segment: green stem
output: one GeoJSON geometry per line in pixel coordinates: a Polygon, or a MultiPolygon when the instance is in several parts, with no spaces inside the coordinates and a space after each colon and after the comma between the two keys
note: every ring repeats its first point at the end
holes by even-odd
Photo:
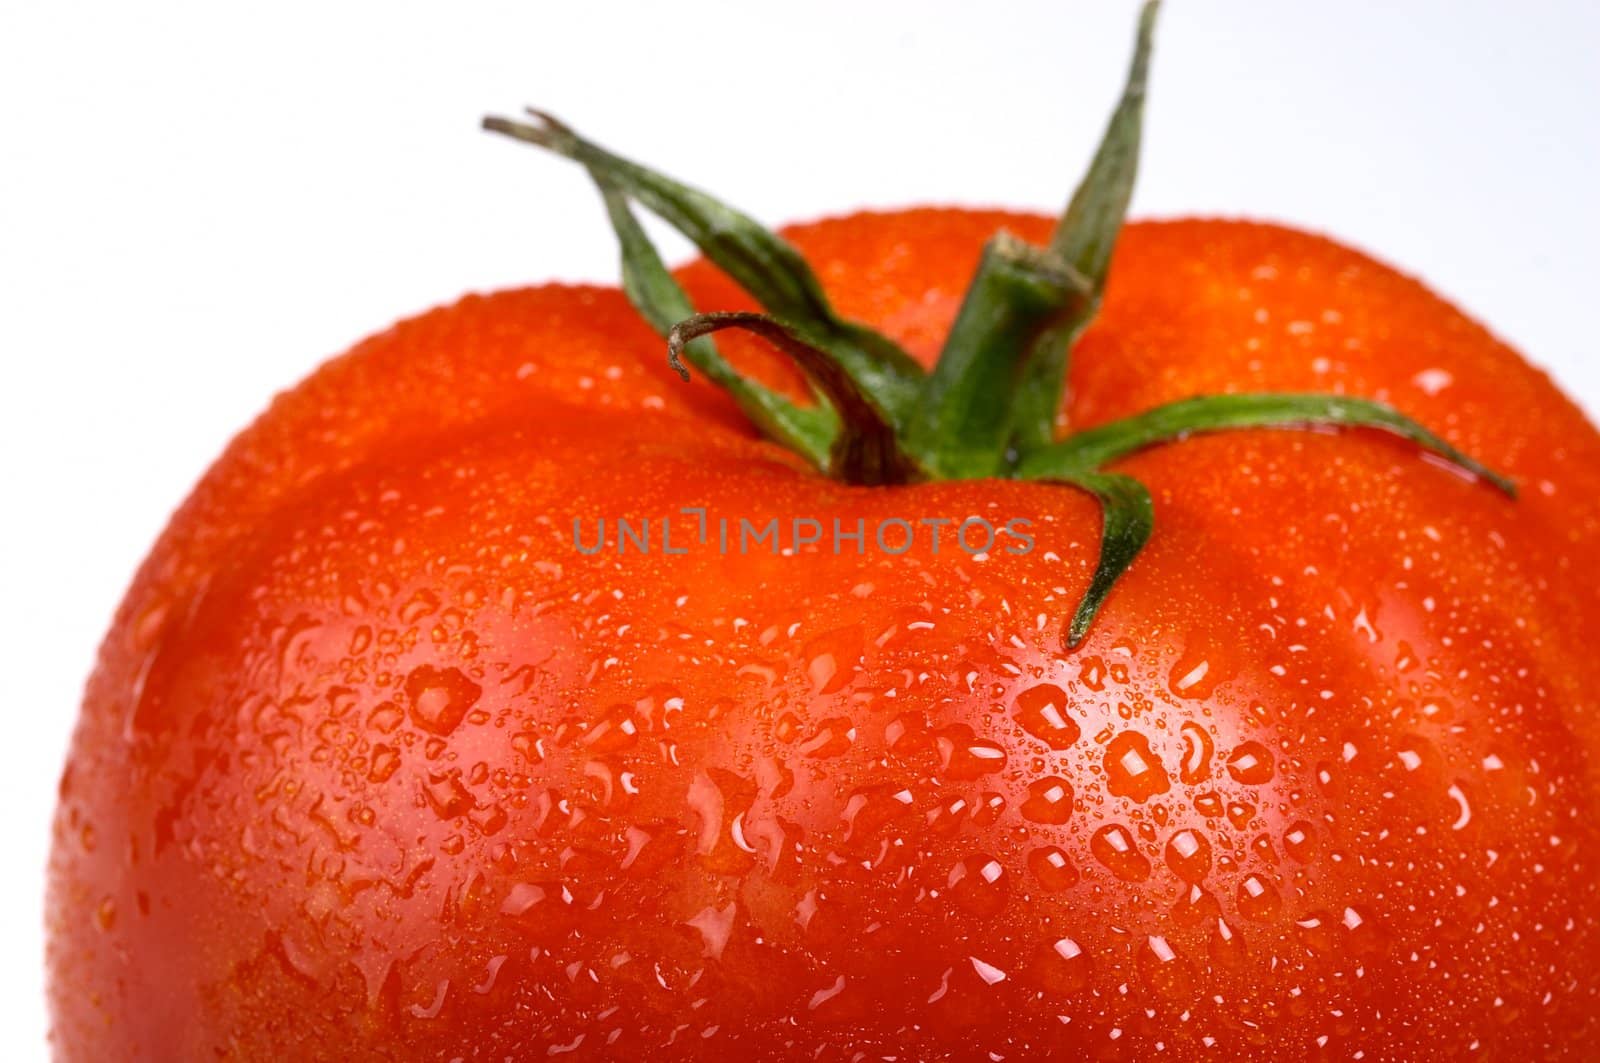
{"type": "Polygon", "coordinates": [[[696,315],[676,324],[669,337],[669,363],[686,380],[689,374],[679,358],[686,346],[698,337],[733,327],[759,335],[793,359],[839,415],[840,430],[833,439],[824,471],[847,483],[871,486],[904,482],[920,476],[915,464],[900,447],[897,432],[873,396],[867,392],[813,339],[772,317],[748,312],[722,312],[696,315]]]}
{"type": "Polygon", "coordinates": [[[1088,284],[1052,256],[1004,232],[990,240],[935,368],[925,383],[907,433],[907,445],[938,478],[961,479],[999,475],[1002,470],[1005,450],[1012,433],[1012,403],[1023,354],[1040,331],[1064,307],[1087,299],[1088,284]]]}
{"type": "Polygon", "coordinates": [[[1047,445],[1055,439],[1057,413],[1061,407],[1071,349],[1098,311],[1112,256],[1126,216],[1138,170],[1146,92],[1159,0],[1151,0],[1142,8],[1135,47],[1124,90],[1085,177],[1075,191],[1051,238],[1050,251],[1091,284],[1092,295],[1069,309],[1034,343],[1015,401],[1016,444],[1020,451],[1047,445]]]}
{"type": "Polygon", "coordinates": [[[1141,449],[1226,429],[1343,426],[1383,430],[1408,440],[1515,497],[1514,484],[1397,411],[1371,400],[1341,396],[1284,394],[1224,395],[1185,399],[1055,441],[1070,350],[1098,311],[1138,169],[1144,107],[1158,0],[1144,6],[1124,91],[1089,168],[1045,248],[1034,248],[1003,232],[989,242],[934,369],[928,374],[888,337],[836,314],[811,269],[794,248],[750,218],[707,195],[605,150],[544,113],[530,110],[533,123],[486,118],[485,127],[578,161],[600,188],[621,247],[624,290],[641,315],[669,339],[669,361],[685,377],[684,359],[728,391],[760,430],[838,480],[868,486],[997,476],[1056,483],[1088,492],[1100,505],[1103,522],[1099,556],[1089,585],[1067,626],[1064,643],[1077,647],[1152,533],[1155,511],[1149,491],[1135,479],[1104,467],[1141,449]],[[630,200],[670,222],[769,312],[698,314],[633,215],[630,200]],[[741,328],[771,341],[803,370],[820,401],[804,407],[736,371],[707,337],[723,328],[741,328]]]}

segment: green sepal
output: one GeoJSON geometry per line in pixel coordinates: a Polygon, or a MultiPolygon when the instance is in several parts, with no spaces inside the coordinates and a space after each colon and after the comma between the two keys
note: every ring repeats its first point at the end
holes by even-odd
{"type": "Polygon", "coordinates": [[[482,127],[546,149],[583,165],[597,181],[609,183],[668,222],[761,304],[769,314],[806,331],[820,341],[863,390],[871,392],[897,422],[913,400],[924,372],[918,363],[886,337],[865,326],[842,319],[834,311],[809,265],[793,246],[746,215],[701,192],[606,150],[546,113],[528,109],[532,123],[487,116],[482,127]]]}
{"type": "Polygon", "coordinates": [[[914,461],[901,449],[895,426],[870,392],[863,390],[816,338],[772,317],[747,311],[698,314],[678,323],[669,334],[669,362],[686,380],[689,376],[680,358],[689,342],[723,329],[736,328],[761,336],[793,360],[839,415],[823,471],[844,482],[860,485],[895,484],[922,477],[914,461]]]}
{"type": "MultiPolygon", "coordinates": [[[[729,393],[741,409],[765,435],[797,452],[819,467],[826,464],[831,443],[838,431],[837,418],[827,406],[799,407],[784,396],[739,374],[721,355],[710,338],[700,338],[683,346],[682,357],[729,393]]],[[[689,298],[671,274],[621,192],[608,182],[597,180],[621,250],[623,290],[634,307],[663,338],[671,336],[675,324],[697,313],[689,298]]]]}
{"type": "Polygon", "coordinates": [[[1029,478],[1072,485],[1089,493],[1099,502],[1102,514],[1102,532],[1098,559],[1089,586],[1072,615],[1064,641],[1067,649],[1074,649],[1081,643],[1114,587],[1150,538],[1154,522],[1153,503],[1147,488],[1134,478],[1120,474],[1063,469],[1056,471],[1042,471],[1029,478]]]}
{"type": "Polygon", "coordinates": [[[1024,452],[1051,444],[1055,436],[1055,423],[1064,390],[1070,351],[1099,308],[1114,247],[1121,232],[1137,174],[1142,133],[1144,104],[1159,0],[1151,0],[1142,8],[1134,52],[1123,92],[1088,171],[1072,197],[1052,236],[1050,252],[1089,283],[1092,295],[1074,305],[1033,341],[1015,397],[1014,419],[1016,448],[1024,452]]]}
{"type": "Polygon", "coordinates": [[[1092,471],[1138,450],[1200,433],[1249,428],[1307,428],[1323,426],[1367,427],[1403,437],[1515,498],[1516,488],[1513,482],[1470,457],[1417,422],[1389,406],[1366,399],[1327,395],[1257,393],[1195,397],[1167,404],[1124,419],[1075,434],[1064,441],[1025,456],[1016,470],[1019,478],[1037,478],[1046,470],[1070,469],[1092,471]]]}

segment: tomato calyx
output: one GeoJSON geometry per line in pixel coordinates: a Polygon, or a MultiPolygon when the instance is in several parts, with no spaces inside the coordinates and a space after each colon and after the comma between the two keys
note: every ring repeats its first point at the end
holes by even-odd
{"type": "Polygon", "coordinates": [[[487,116],[483,128],[548,150],[583,165],[601,193],[620,246],[623,288],[633,306],[668,343],[670,364],[687,380],[685,362],[723,388],[759,430],[833,478],[863,487],[923,481],[1004,478],[1057,483],[1089,493],[1101,506],[1103,525],[1097,566],[1064,636],[1067,649],[1080,644],[1114,586],[1148,540],[1155,524],[1150,493],[1135,479],[1104,467],[1136,451],[1204,432],[1251,428],[1361,427],[1397,434],[1515,498],[1515,485],[1395,409],[1370,400],[1322,394],[1230,394],[1192,397],[1062,438],[1058,424],[1071,348],[1097,314],[1137,173],[1157,0],[1146,0],[1123,92],[1091,164],[1044,248],[1002,231],[989,241],[932,371],[927,371],[892,340],[869,327],[837,315],[811,268],[795,248],[747,215],[699,191],[602,148],[545,112],[528,109],[529,122],[487,116]],[[679,231],[767,311],[699,314],[634,215],[634,205],[643,206],[679,231]],[[803,405],[739,372],[719,353],[710,335],[730,327],[758,334],[791,359],[810,382],[816,403],[803,405]]]}

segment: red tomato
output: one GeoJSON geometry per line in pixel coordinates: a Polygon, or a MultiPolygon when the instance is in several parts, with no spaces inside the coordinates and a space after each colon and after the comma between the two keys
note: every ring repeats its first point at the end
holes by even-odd
{"type": "MultiPolygon", "coordinates": [[[[571,1049],[578,1058],[1080,1058],[1286,1058],[1324,1050],[1341,1058],[1581,1057],[1600,1022],[1594,695],[1600,438],[1537,371],[1417,284],[1329,241],[1258,224],[1136,224],[1125,234],[1102,315],[1077,349],[1066,413],[1080,426],[1218,388],[1340,390],[1388,399],[1517,479],[1518,503],[1441,470],[1385,436],[1254,431],[1198,439],[1126,460],[1156,497],[1157,531],[1077,652],[1062,651],[1062,624],[1088,579],[1100,520],[1088,498],[1052,485],[986,480],[871,489],[835,485],[749,433],[718,392],[670,377],[655,339],[611,289],[551,287],[469,298],[373,337],[276,401],[209,472],[145,563],[105,644],[61,786],[49,921],[56,1048],[62,1058],[520,1058],[571,1049]],[[1034,551],[881,553],[725,554],[684,537],[685,555],[576,551],[571,521],[677,518],[685,505],[730,518],[1033,520],[1034,551]]],[[[982,242],[999,224],[1041,237],[1042,220],[954,210],[852,216],[790,231],[842,305],[929,359],[982,242]]],[[[706,267],[685,274],[702,306],[735,301],[706,267]]]]}
{"type": "MultiPolygon", "coordinates": [[[[735,319],[775,340],[831,401],[799,412],[713,389],[706,347],[685,350],[702,377],[680,384],[621,291],[556,286],[468,298],[372,337],[282,397],[224,453],[154,547],[105,639],[60,788],[48,918],[55,1051],[63,1059],[1338,1059],[1584,1058],[1600,1036],[1599,662],[1586,641],[1600,622],[1600,436],[1538,371],[1419,285],[1335,243],[1268,225],[1192,221],[1131,226],[1120,243],[1100,313],[1073,349],[1062,444],[1030,437],[958,386],[943,406],[912,361],[848,360],[898,341],[924,367],[939,353],[1021,352],[1020,299],[1088,316],[1130,180],[1149,16],[1134,76],[1088,184],[1109,239],[995,246],[961,316],[958,293],[997,227],[1043,243],[1046,219],[949,209],[854,215],[789,231],[847,317],[882,329],[887,341],[833,320],[805,285],[766,292],[811,323],[735,319]],[[1213,415],[1261,392],[1334,394],[1311,419],[1380,424],[1408,435],[1243,430],[1046,470],[1050,483],[1017,479],[1045,456],[1108,437],[1104,426],[1205,394],[1213,415]],[[1515,503],[1416,447],[1446,445],[1357,396],[1390,404],[1519,484],[1515,503]],[[758,437],[740,410],[799,424],[788,451],[758,437]],[[1153,507],[1156,534],[1114,586],[1102,560],[1138,551],[1153,507]]],[[[631,233],[623,194],[648,202],[648,181],[547,120],[527,137],[583,161],[606,191],[627,250],[629,293],[663,331],[687,308],[749,305],[706,263],[683,270],[686,299],[631,233]]],[[[798,397],[771,351],[735,336],[733,365],[798,397]]]]}

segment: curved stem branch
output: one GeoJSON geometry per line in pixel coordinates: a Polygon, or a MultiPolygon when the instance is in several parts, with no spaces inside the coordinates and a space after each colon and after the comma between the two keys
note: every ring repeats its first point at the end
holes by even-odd
{"type": "MultiPolygon", "coordinates": [[[[767,436],[799,453],[820,468],[826,465],[830,443],[838,429],[833,412],[827,406],[801,407],[759,383],[743,376],[721,356],[711,339],[702,337],[683,346],[681,355],[730,394],[748,418],[767,436]]],[[[621,249],[623,288],[631,303],[663,338],[669,337],[677,323],[696,314],[692,302],[668,270],[620,191],[607,181],[596,178],[621,249]]]]}
{"type": "Polygon", "coordinates": [[[686,380],[689,375],[681,360],[685,345],[702,336],[729,328],[738,328],[761,336],[795,361],[838,414],[838,430],[831,443],[826,472],[846,482],[861,485],[893,484],[919,478],[919,470],[900,447],[895,427],[869,391],[865,390],[822,343],[771,317],[746,311],[699,314],[676,324],[669,337],[669,362],[686,380]]]}

